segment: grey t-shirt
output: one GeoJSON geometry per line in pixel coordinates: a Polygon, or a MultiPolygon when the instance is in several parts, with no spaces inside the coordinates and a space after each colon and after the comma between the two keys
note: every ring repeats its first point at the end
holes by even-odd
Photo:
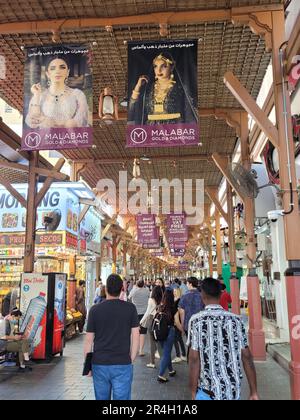
{"type": "Polygon", "coordinates": [[[150,297],[150,293],[148,288],[136,288],[130,293],[129,297],[134,305],[135,305],[138,313],[138,315],[144,315],[147,309],[149,297],[150,297]]]}

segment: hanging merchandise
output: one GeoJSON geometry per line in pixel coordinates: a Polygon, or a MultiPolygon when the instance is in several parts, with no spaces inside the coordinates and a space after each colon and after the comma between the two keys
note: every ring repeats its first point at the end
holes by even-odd
{"type": "Polygon", "coordinates": [[[299,144],[300,140],[300,114],[296,114],[298,115],[293,115],[292,118],[293,132],[293,136],[295,143],[299,144]]]}
{"type": "Polygon", "coordinates": [[[165,147],[199,145],[198,91],[197,84],[197,40],[184,40],[186,41],[128,42],[128,90],[130,98],[128,108],[127,147],[165,147]]]}
{"type": "Polygon", "coordinates": [[[22,150],[54,150],[91,147],[92,143],[93,125],[93,101],[92,86],[91,53],[88,46],[57,45],[55,46],[26,48],[24,79],[24,117],[22,143],[22,150]]]}
{"type": "Polygon", "coordinates": [[[274,147],[274,145],[270,142],[268,142],[265,147],[263,154],[264,159],[270,182],[274,184],[279,185],[280,184],[279,171],[279,158],[278,149],[274,147]]]}

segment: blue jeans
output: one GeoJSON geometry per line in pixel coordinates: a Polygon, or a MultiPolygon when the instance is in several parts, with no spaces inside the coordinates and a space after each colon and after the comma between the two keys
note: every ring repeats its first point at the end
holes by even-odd
{"type": "Polygon", "coordinates": [[[133,365],[96,365],[92,364],[92,369],[94,388],[96,400],[131,400],[131,389],[133,378],[133,365]]]}
{"type": "Polygon", "coordinates": [[[208,394],[204,393],[202,389],[198,389],[195,399],[195,400],[204,401],[212,401],[211,397],[208,394]]]}
{"type": "Polygon", "coordinates": [[[160,342],[160,344],[163,350],[163,353],[162,358],[160,364],[159,376],[163,376],[168,367],[169,372],[173,371],[171,355],[172,349],[175,339],[175,328],[171,327],[169,330],[168,336],[166,340],[162,342],[160,342]]]}

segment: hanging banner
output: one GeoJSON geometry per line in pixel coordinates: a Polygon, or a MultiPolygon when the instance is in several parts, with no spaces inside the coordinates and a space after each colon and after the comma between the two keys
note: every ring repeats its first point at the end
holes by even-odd
{"type": "Polygon", "coordinates": [[[189,263],[186,261],[179,261],[179,264],[178,269],[181,270],[185,270],[185,271],[189,270],[189,263]]]}
{"type": "Polygon", "coordinates": [[[151,256],[156,257],[163,257],[165,255],[164,250],[165,249],[160,249],[157,251],[153,251],[151,252],[151,256]]]}
{"type": "Polygon", "coordinates": [[[171,249],[170,252],[171,256],[176,257],[181,257],[185,256],[186,251],[185,248],[180,248],[178,249],[171,249]]]}
{"type": "Polygon", "coordinates": [[[199,144],[199,129],[197,75],[197,60],[198,40],[186,40],[184,41],[128,42],[128,92],[129,97],[127,135],[127,147],[160,147],[189,146],[199,144]]]}
{"type": "Polygon", "coordinates": [[[137,215],[137,220],[138,242],[148,248],[152,245],[155,249],[157,244],[159,244],[159,231],[156,225],[156,219],[155,215],[147,214],[142,215],[137,215]]]}
{"type": "Polygon", "coordinates": [[[184,214],[171,214],[167,215],[167,233],[168,241],[170,245],[171,246],[179,242],[180,243],[184,242],[188,240],[188,231],[186,223],[186,215],[184,214]]]}
{"type": "Polygon", "coordinates": [[[58,45],[56,46],[26,48],[26,53],[24,77],[24,114],[22,145],[22,150],[32,151],[37,150],[56,150],[91,147],[93,140],[93,103],[91,57],[91,52],[88,46],[76,46],[58,45]]]}

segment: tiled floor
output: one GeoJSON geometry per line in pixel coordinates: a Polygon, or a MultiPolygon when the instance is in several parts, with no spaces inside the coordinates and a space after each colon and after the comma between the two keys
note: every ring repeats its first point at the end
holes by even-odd
{"type": "MultiPolygon", "coordinates": [[[[92,379],[81,376],[83,347],[84,336],[80,336],[67,343],[63,359],[56,358],[49,364],[40,364],[34,367],[33,372],[6,375],[0,367],[0,400],[47,400],[94,400],[92,379]]],[[[147,356],[137,360],[135,364],[135,370],[132,394],[134,400],[186,400],[191,399],[188,387],[188,371],[186,363],[176,364],[177,376],[173,378],[166,384],[160,384],[156,381],[157,369],[149,369],[144,366],[148,361],[147,356]]],[[[260,398],[267,400],[283,400],[290,399],[289,382],[289,374],[271,359],[266,362],[257,364],[260,398]]],[[[243,383],[243,399],[247,399],[248,395],[247,383],[243,383]]]]}

